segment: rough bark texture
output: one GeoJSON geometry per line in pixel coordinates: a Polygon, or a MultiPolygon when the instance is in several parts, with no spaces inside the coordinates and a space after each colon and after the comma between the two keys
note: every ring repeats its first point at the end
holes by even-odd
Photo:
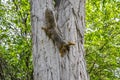
{"type": "Polygon", "coordinates": [[[84,39],[85,17],[85,10],[84,12],[85,6],[85,0],[61,0],[59,7],[55,8],[54,9],[53,1],[55,0],[31,0],[31,19],[32,23],[33,49],[34,76],[34,80],[89,80],[86,70],[86,64],[84,58],[84,48],[83,43],[84,45],[84,39]],[[60,56],[60,54],[59,50],[56,45],[53,44],[52,40],[48,38],[45,33],[43,29],[41,28],[46,26],[45,19],[45,11],[47,7],[53,10],[54,13],[56,18],[57,26],[58,27],[59,27],[62,37],[66,40],[70,41],[75,42],[75,45],[70,47],[70,51],[63,57],[60,56]]]}

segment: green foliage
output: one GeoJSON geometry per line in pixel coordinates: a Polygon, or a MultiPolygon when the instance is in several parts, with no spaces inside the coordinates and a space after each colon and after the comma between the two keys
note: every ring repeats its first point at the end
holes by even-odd
{"type": "Polygon", "coordinates": [[[90,75],[91,80],[119,80],[120,78],[120,13],[120,1],[118,0],[87,0],[86,5],[86,29],[85,38],[85,42],[86,58],[88,71],[90,75]]]}
{"type": "Polygon", "coordinates": [[[0,7],[0,41],[0,80],[32,80],[32,74],[33,68],[32,68],[31,47],[31,31],[30,26],[31,28],[30,21],[30,6],[28,0],[7,0],[9,1],[5,0],[7,1],[1,2],[0,7]]]}

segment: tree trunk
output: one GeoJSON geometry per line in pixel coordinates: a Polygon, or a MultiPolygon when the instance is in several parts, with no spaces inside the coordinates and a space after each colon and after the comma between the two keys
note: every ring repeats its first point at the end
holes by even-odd
{"type": "Polygon", "coordinates": [[[34,80],[89,80],[89,78],[86,71],[86,65],[84,57],[84,48],[83,43],[84,45],[84,39],[85,17],[85,0],[61,0],[60,4],[60,6],[58,2],[57,5],[54,6],[54,0],[31,0],[31,17],[32,27],[33,53],[33,57],[34,75],[34,80]],[[51,38],[48,37],[45,32],[45,31],[41,28],[46,27],[45,10],[48,8],[51,9],[54,14],[55,20],[57,24],[57,28],[58,27],[63,39],[66,41],[74,42],[76,44],[71,46],[70,47],[69,51],[65,52],[65,54],[62,58],[60,55],[60,52],[58,47],[57,46],[59,45],[54,44],[51,38]]]}

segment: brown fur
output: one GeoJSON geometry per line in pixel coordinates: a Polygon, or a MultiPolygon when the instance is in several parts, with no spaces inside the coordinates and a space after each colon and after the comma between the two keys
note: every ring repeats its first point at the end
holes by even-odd
{"type": "Polygon", "coordinates": [[[63,39],[58,30],[56,24],[53,12],[51,11],[53,10],[47,9],[46,9],[45,13],[46,25],[47,23],[46,27],[42,27],[42,28],[45,32],[48,37],[54,42],[59,49],[61,56],[62,58],[64,56],[67,51],[69,51],[69,49],[71,45],[75,45],[76,44],[72,42],[68,42],[63,39]]]}

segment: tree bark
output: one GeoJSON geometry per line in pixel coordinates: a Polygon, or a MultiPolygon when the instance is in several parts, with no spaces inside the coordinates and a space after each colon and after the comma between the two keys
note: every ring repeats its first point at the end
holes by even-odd
{"type": "Polygon", "coordinates": [[[34,75],[34,80],[89,80],[89,78],[86,71],[86,65],[84,57],[84,38],[85,20],[85,0],[61,0],[60,5],[56,7],[54,7],[53,0],[31,0],[31,15],[32,31],[33,49],[33,57],[34,75]],[[61,58],[59,50],[56,44],[53,44],[52,39],[48,39],[50,38],[46,35],[44,30],[41,28],[46,26],[45,15],[45,10],[48,8],[50,8],[54,14],[55,19],[60,32],[64,40],[68,41],[75,42],[75,44],[74,46],[70,46],[70,50],[62,57],[61,58]]]}

